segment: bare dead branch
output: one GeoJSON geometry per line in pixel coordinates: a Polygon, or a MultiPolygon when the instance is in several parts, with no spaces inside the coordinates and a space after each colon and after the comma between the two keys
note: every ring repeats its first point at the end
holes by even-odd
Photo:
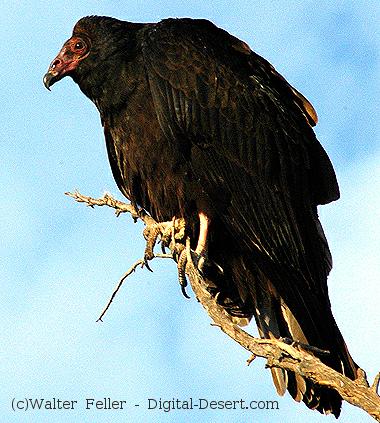
{"type": "Polygon", "coordinates": [[[83,203],[92,208],[95,206],[107,206],[115,209],[115,213],[118,217],[122,213],[126,212],[131,214],[132,218],[136,221],[140,219],[147,225],[151,225],[157,222],[143,209],[138,209],[131,204],[128,204],[115,199],[108,193],[104,193],[103,197],[97,199],[87,196],[83,195],[76,190],[72,193],[70,192],[66,192],[65,195],[69,196],[74,199],[78,202],[83,203]]]}
{"type": "Polygon", "coordinates": [[[248,360],[248,365],[256,355],[267,359],[267,367],[277,367],[294,372],[313,381],[314,383],[334,389],[338,392],[345,401],[362,409],[372,416],[375,420],[380,421],[380,398],[374,386],[379,382],[380,373],[371,388],[365,386],[361,380],[352,380],[327,366],[316,357],[303,349],[298,348],[278,340],[254,338],[234,323],[222,307],[216,303],[214,299],[205,287],[205,283],[201,276],[192,263],[188,261],[187,271],[192,288],[197,298],[214,322],[225,333],[247,350],[254,354],[248,360]]]}
{"type": "MultiPolygon", "coordinates": [[[[187,242],[187,255],[186,272],[193,290],[198,300],[205,309],[213,321],[213,325],[218,327],[236,342],[252,354],[247,360],[248,366],[257,356],[267,359],[266,367],[276,367],[291,371],[311,380],[315,383],[336,390],[345,401],[364,410],[380,423],[380,398],[378,394],[378,388],[380,381],[380,372],[376,377],[370,388],[364,371],[359,369],[358,378],[354,381],[325,365],[316,357],[308,352],[323,353],[324,351],[312,347],[305,350],[301,344],[291,345],[280,340],[255,338],[235,324],[223,308],[216,302],[214,297],[207,291],[205,281],[193,263],[189,242],[187,242]]],[[[85,196],[76,191],[72,193],[65,193],[77,201],[85,203],[91,207],[105,205],[115,209],[117,215],[124,212],[130,213],[135,220],[140,219],[147,225],[157,225],[156,221],[143,210],[138,210],[132,205],[116,200],[107,193],[100,200],[85,196]]],[[[144,264],[144,258],[136,262],[123,276],[118,283],[110,299],[98,320],[100,321],[108,309],[121,286],[127,277],[140,265],[144,264]]],[[[175,254],[171,255],[162,254],[154,257],[172,258],[179,257],[175,254]]]]}

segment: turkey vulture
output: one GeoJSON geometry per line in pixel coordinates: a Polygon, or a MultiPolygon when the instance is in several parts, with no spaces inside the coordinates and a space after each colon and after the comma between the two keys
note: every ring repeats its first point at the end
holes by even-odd
{"type": "MultiPolygon", "coordinates": [[[[316,113],[306,98],[294,88],[263,58],[252,51],[248,45],[206,20],[185,19],[165,19],[158,23],[132,23],[108,17],[90,16],[79,20],[74,28],[72,37],[65,43],[44,77],[44,84],[48,88],[65,76],[71,76],[86,96],[94,102],[100,113],[112,172],[120,190],[130,201],[146,210],[159,222],[184,217],[193,248],[199,256],[207,256],[205,274],[217,299],[230,315],[242,321],[254,317],[261,336],[267,338],[284,337],[331,352],[320,357],[324,363],[352,379],[356,378],[357,366],[352,359],[332,314],[328,293],[327,280],[332,264],[329,248],[317,214],[317,206],[339,199],[339,191],[332,164],[311,128],[317,123],[316,113]]],[[[289,371],[272,369],[273,379],[279,395],[288,390],[295,400],[304,402],[309,408],[339,416],[342,400],[336,391],[317,385],[289,371]]]]}

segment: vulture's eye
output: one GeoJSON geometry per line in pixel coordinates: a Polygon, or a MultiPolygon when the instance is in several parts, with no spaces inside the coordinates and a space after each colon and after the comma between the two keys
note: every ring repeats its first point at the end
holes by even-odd
{"type": "Polygon", "coordinates": [[[83,50],[85,47],[85,43],[82,41],[77,41],[74,46],[74,50],[79,51],[83,50]]]}

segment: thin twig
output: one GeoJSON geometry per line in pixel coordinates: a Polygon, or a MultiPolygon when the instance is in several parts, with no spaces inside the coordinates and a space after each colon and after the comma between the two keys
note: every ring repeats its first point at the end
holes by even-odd
{"type": "Polygon", "coordinates": [[[255,360],[257,356],[255,354],[251,354],[251,355],[247,360],[247,364],[248,366],[255,360]]]}
{"type": "Polygon", "coordinates": [[[96,322],[103,322],[102,318],[106,313],[110,306],[113,301],[114,298],[121,287],[126,278],[135,271],[137,267],[142,265],[144,264],[144,260],[142,259],[138,259],[128,270],[120,279],[109,300],[106,306],[103,310],[96,322]]]}
{"type": "MultiPolygon", "coordinates": [[[[103,318],[106,313],[107,312],[117,293],[128,276],[130,276],[136,269],[139,266],[143,267],[145,264],[145,259],[139,259],[131,266],[125,274],[121,277],[112,294],[107,304],[96,321],[97,322],[103,322],[103,318]]],[[[158,254],[153,257],[156,258],[168,258],[173,259],[173,258],[172,254],[165,254],[161,253],[163,254],[158,254]]]]}

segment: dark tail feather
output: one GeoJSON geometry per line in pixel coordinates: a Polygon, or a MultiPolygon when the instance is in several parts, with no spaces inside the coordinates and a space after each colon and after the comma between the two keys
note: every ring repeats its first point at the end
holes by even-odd
{"type": "MultiPolygon", "coordinates": [[[[324,316],[320,329],[316,334],[311,332],[312,327],[308,327],[306,332],[282,298],[278,296],[271,282],[263,277],[259,285],[255,284],[254,303],[255,312],[254,313],[260,336],[264,338],[287,338],[316,347],[329,350],[330,354],[317,357],[323,362],[330,367],[352,379],[356,379],[356,372],[358,367],[354,362],[349,353],[347,347],[330,311],[325,312],[331,314],[326,321],[330,321],[330,328],[325,328],[326,316],[324,316]],[[333,331],[336,335],[330,339],[323,339],[325,333],[328,337],[333,331]]],[[[333,389],[314,385],[311,381],[289,371],[277,368],[271,368],[272,376],[278,395],[285,395],[286,389],[297,402],[303,401],[309,409],[315,409],[324,414],[334,414],[337,419],[340,413],[342,400],[339,394],[333,389]]]]}
{"type": "MultiPolygon", "coordinates": [[[[209,287],[210,292],[217,294],[217,300],[235,320],[237,324],[246,325],[254,315],[261,338],[271,339],[288,338],[310,346],[329,351],[327,355],[319,355],[318,358],[328,366],[354,380],[357,376],[357,366],[350,355],[332,314],[328,298],[321,298],[310,291],[306,293],[300,293],[296,289],[289,294],[292,302],[283,300],[286,292],[281,296],[268,277],[264,275],[252,259],[243,257],[238,251],[234,257],[232,250],[228,257],[228,261],[224,261],[224,274],[219,276],[217,272],[209,275],[211,281],[209,287]]],[[[271,369],[274,384],[278,393],[283,396],[287,390],[297,402],[303,401],[309,409],[315,409],[324,414],[334,414],[337,418],[340,413],[342,400],[340,396],[335,390],[317,385],[295,373],[278,368],[271,369]]],[[[275,285],[280,287],[284,282],[284,278],[292,283],[287,282],[286,287],[296,286],[295,280],[300,274],[291,275],[282,273],[281,277],[275,274],[279,282],[275,285]]]]}

